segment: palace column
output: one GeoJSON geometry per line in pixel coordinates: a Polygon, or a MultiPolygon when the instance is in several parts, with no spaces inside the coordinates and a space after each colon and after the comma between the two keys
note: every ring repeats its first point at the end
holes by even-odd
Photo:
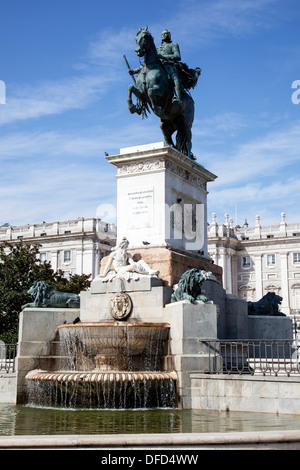
{"type": "Polygon", "coordinates": [[[280,309],[283,313],[288,314],[290,313],[290,301],[289,296],[288,275],[288,254],[290,253],[281,253],[280,255],[281,277],[281,297],[283,298],[282,303],[280,309]]]}
{"type": "Polygon", "coordinates": [[[255,262],[255,275],[256,291],[255,295],[256,299],[255,298],[256,301],[260,300],[263,296],[262,276],[262,254],[258,254],[254,256],[255,262]]]}

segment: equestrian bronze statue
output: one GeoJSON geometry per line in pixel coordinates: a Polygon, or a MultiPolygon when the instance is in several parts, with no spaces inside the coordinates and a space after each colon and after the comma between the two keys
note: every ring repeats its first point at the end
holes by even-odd
{"type": "Polygon", "coordinates": [[[148,28],[139,30],[136,36],[137,46],[135,50],[138,57],[143,57],[143,64],[134,70],[130,68],[125,57],[125,61],[134,80],[134,85],[128,86],[128,106],[131,113],[136,113],[145,117],[152,110],[154,114],[160,118],[160,125],[166,144],[176,148],[180,152],[190,158],[195,159],[191,151],[192,145],[192,134],[191,130],[194,118],[194,102],[188,90],[195,87],[201,72],[200,68],[190,69],[182,62],[178,44],[171,42],[171,33],[167,30],[162,31],[162,44],[157,49],[148,28]],[[176,146],[173,141],[172,136],[176,131],[176,146]],[[136,104],[133,103],[132,95],[136,96],[137,100],[136,104]],[[133,77],[137,74],[136,81],[133,77]]]}

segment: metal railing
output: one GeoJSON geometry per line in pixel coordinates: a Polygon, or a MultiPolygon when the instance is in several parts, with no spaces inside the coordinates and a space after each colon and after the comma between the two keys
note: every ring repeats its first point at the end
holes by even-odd
{"type": "Polygon", "coordinates": [[[203,367],[202,372],[213,374],[240,374],[263,375],[272,375],[276,376],[283,375],[289,376],[297,374],[300,374],[300,360],[299,349],[300,345],[297,341],[287,340],[256,340],[201,340],[201,350],[206,358],[206,360],[202,361],[203,367]]]}
{"type": "Polygon", "coordinates": [[[0,372],[13,373],[15,372],[15,361],[17,354],[17,344],[7,344],[1,341],[0,342],[0,372]]]}
{"type": "MultiPolygon", "coordinates": [[[[296,340],[282,340],[278,339],[274,340],[249,340],[218,340],[204,339],[200,341],[200,356],[202,359],[200,372],[211,374],[240,374],[284,376],[300,375],[300,343],[296,340]]],[[[17,344],[6,344],[0,340],[0,372],[13,373],[16,371],[15,366],[15,361],[17,354],[17,344]]]]}

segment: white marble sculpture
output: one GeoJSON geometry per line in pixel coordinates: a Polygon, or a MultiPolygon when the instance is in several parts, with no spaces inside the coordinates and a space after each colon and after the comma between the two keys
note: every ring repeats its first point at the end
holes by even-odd
{"type": "Polygon", "coordinates": [[[141,260],[135,262],[132,257],[127,251],[129,245],[129,241],[124,237],[120,243],[113,248],[103,273],[96,277],[104,282],[111,281],[115,279],[130,280],[138,280],[142,276],[158,276],[159,272],[150,268],[145,261],[141,260]]]}

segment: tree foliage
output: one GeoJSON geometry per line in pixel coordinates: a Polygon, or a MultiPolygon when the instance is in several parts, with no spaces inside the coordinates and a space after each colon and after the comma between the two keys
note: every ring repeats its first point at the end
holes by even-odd
{"type": "Polygon", "coordinates": [[[77,293],[88,288],[90,284],[90,275],[70,275],[69,279],[65,278],[62,271],[54,272],[49,262],[40,263],[39,258],[39,245],[28,245],[21,242],[17,244],[4,243],[0,248],[0,339],[7,343],[12,342],[16,342],[18,333],[19,315],[24,304],[32,301],[32,298],[28,295],[28,291],[35,280],[45,281],[52,287],[57,290],[68,292],[77,293]]]}

